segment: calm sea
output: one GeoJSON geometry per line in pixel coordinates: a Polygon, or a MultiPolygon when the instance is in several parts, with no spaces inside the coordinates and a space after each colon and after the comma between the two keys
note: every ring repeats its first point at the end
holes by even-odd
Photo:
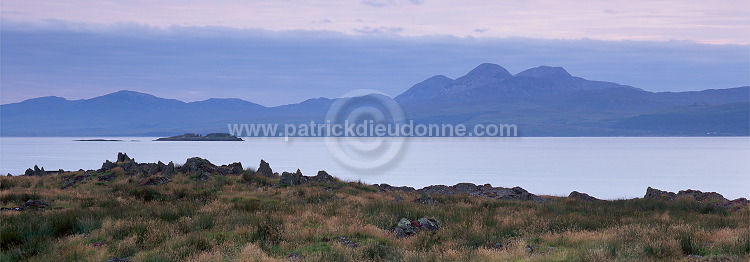
{"type": "MultiPolygon", "coordinates": [[[[319,170],[325,170],[332,175],[348,180],[418,187],[437,184],[452,185],[461,181],[507,187],[520,186],[536,194],[565,195],[574,190],[608,199],[642,197],[648,186],[671,191],[690,189],[719,192],[728,198],[750,197],[750,137],[693,138],[672,137],[646,138],[411,138],[404,140],[401,148],[395,151],[377,151],[373,155],[394,154],[391,161],[380,159],[376,168],[353,165],[331,151],[323,138],[249,138],[242,142],[156,142],[150,137],[106,138],[125,140],[121,142],[79,142],[69,137],[28,138],[22,137],[0,137],[0,172],[16,175],[35,165],[51,170],[99,169],[106,158],[114,161],[118,152],[125,152],[139,162],[167,162],[184,163],[188,157],[201,156],[218,165],[241,161],[244,167],[256,167],[261,159],[266,160],[276,172],[301,170],[305,175],[314,175],[319,170]]],[[[365,148],[378,146],[371,143],[343,143],[344,154],[348,155],[346,147],[365,148]]],[[[356,158],[366,166],[368,158],[356,158]]]]}

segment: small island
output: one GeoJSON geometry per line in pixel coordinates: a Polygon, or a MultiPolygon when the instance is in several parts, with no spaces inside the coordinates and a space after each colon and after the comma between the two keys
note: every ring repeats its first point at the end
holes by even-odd
{"type": "Polygon", "coordinates": [[[79,139],[74,141],[94,142],[121,142],[124,140],[114,139],[79,139]]]}
{"type": "Polygon", "coordinates": [[[153,141],[244,141],[244,140],[236,136],[226,133],[210,133],[204,136],[200,134],[190,133],[185,134],[176,136],[169,137],[159,138],[153,141]]]}

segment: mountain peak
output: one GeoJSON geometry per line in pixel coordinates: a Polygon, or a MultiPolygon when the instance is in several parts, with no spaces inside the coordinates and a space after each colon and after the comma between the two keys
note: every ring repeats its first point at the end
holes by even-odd
{"type": "Polygon", "coordinates": [[[490,63],[483,63],[478,66],[472,70],[464,76],[456,80],[463,79],[467,79],[488,78],[494,78],[501,79],[508,78],[512,76],[506,69],[499,65],[490,63]]]}
{"type": "Polygon", "coordinates": [[[143,98],[157,98],[157,97],[150,94],[127,90],[121,90],[116,92],[105,95],[96,98],[101,98],[105,97],[112,98],[143,98]]]}
{"type": "Polygon", "coordinates": [[[406,91],[395,98],[398,101],[418,100],[431,98],[440,93],[446,86],[450,84],[453,80],[443,75],[436,75],[414,85],[406,91]]]}
{"type": "Polygon", "coordinates": [[[546,78],[566,78],[571,76],[564,68],[560,67],[540,66],[541,67],[531,68],[519,73],[515,76],[523,77],[546,78]]]}

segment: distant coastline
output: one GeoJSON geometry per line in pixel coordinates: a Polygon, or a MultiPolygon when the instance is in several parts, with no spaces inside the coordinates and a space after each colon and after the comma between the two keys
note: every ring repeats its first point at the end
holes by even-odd
{"type": "Polygon", "coordinates": [[[73,140],[76,141],[93,142],[121,142],[125,140],[115,139],[76,139],[78,140],[73,140]]]}
{"type": "Polygon", "coordinates": [[[244,141],[244,140],[236,136],[225,133],[210,133],[204,136],[200,134],[190,133],[185,134],[176,136],[166,137],[159,138],[153,141],[244,141]]]}

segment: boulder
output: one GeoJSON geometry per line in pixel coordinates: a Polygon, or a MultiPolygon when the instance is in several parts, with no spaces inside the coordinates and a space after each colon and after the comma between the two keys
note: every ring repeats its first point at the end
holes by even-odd
{"type": "Polygon", "coordinates": [[[334,177],[330,175],[325,171],[321,170],[320,172],[319,170],[316,176],[310,178],[310,180],[315,181],[313,182],[325,183],[334,182],[336,181],[334,177]]]}
{"type": "Polygon", "coordinates": [[[181,166],[181,171],[185,173],[195,174],[212,173],[217,173],[217,167],[209,161],[205,159],[198,157],[192,157],[187,159],[185,164],[181,166]]]}
{"type": "Polygon", "coordinates": [[[340,237],[338,242],[345,246],[352,248],[357,248],[359,247],[358,243],[355,242],[345,237],[340,237]]]}
{"type": "Polygon", "coordinates": [[[436,204],[437,202],[433,199],[424,191],[420,191],[420,197],[414,200],[414,202],[420,203],[423,204],[436,204]]]}
{"type": "Polygon", "coordinates": [[[256,172],[256,174],[259,174],[266,177],[273,177],[274,175],[273,171],[270,166],[266,161],[262,160],[261,161],[259,167],[256,172]]]}
{"type": "Polygon", "coordinates": [[[585,193],[582,193],[577,191],[573,191],[569,194],[568,198],[581,200],[589,202],[602,201],[602,200],[589,195],[585,193]]]}
{"type": "Polygon", "coordinates": [[[411,236],[416,234],[416,232],[414,228],[413,228],[410,220],[406,218],[401,218],[396,227],[395,228],[395,233],[397,238],[402,238],[411,236]]]}
{"type": "Polygon", "coordinates": [[[418,231],[435,232],[440,229],[440,225],[436,219],[430,218],[426,218],[422,217],[415,221],[410,220],[407,218],[401,218],[397,224],[394,229],[395,234],[397,238],[402,238],[411,236],[416,235],[418,231]]]}
{"type": "Polygon", "coordinates": [[[394,197],[393,201],[395,202],[399,202],[404,200],[404,199],[400,194],[396,194],[394,197]]]}
{"type": "Polygon", "coordinates": [[[23,204],[19,207],[24,210],[32,209],[35,210],[40,210],[51,206],[46,202],[42,200],[29,200],[23,204]]]}
{"type": "Polygon", "coordinates": [[[417,221],[419,222],[419,227],[424,230],[431,232],[432,232],[436,231],[440,229],[440,227],[438,223],[435,219],[429,218],[421,218],[417,221]]]}

